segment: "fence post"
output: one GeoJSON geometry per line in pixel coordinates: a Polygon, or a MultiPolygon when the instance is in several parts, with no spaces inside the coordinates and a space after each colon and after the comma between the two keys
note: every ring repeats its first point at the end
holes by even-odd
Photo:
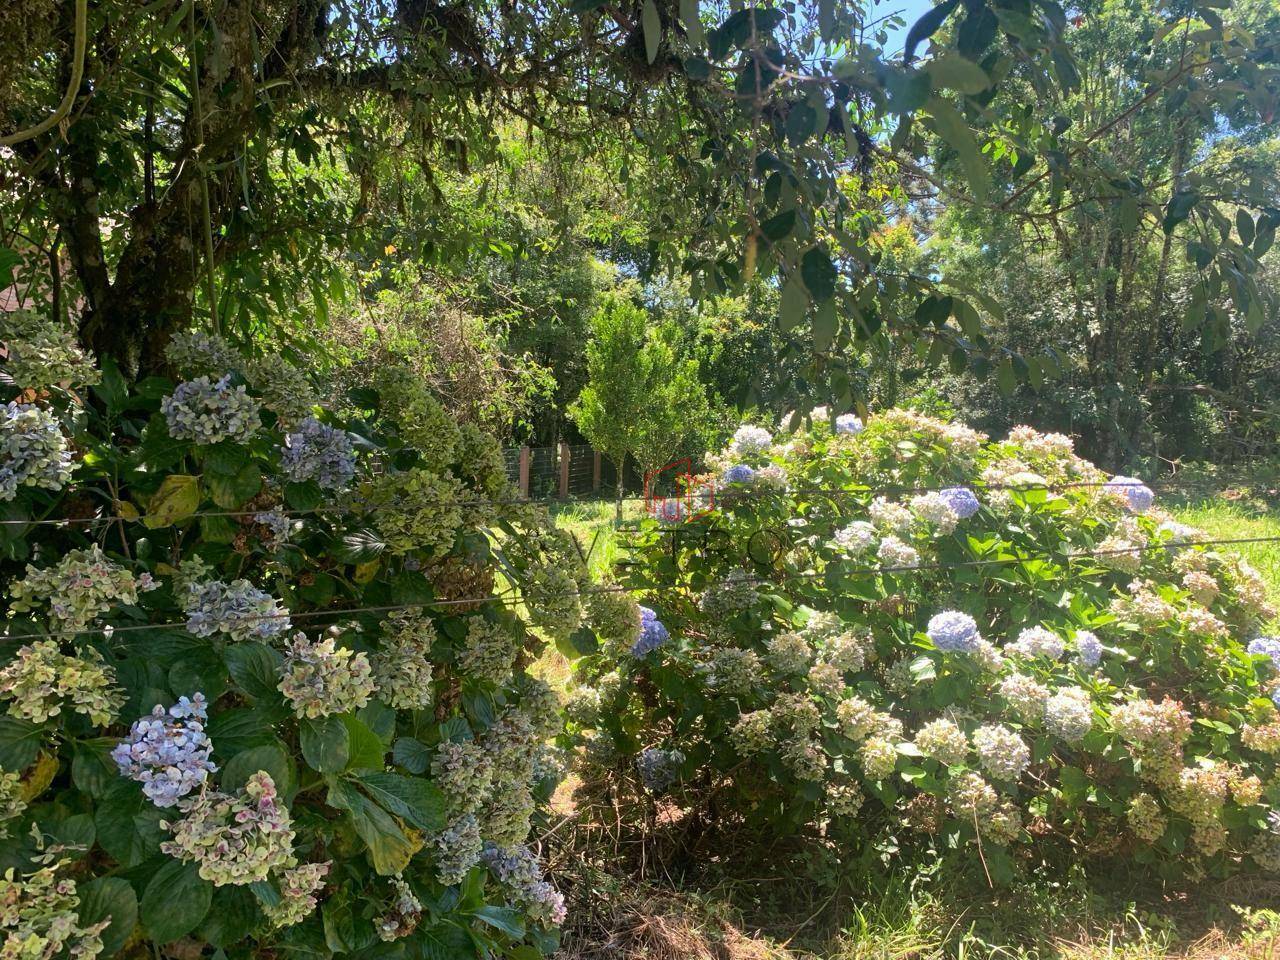
{"type": "Polygon", "coordinates": [[[570,451],[569,445],[562,440],[559,445],[559,497],[562,499],[567,498],[569,491],[570,451]]]}
{"type": "Polygon", "coordinates": [[[601,484],[602,458],[599,451],[593,451],[592,491],[595,492],[599,491],[601,484]]]}
{"type": "Polygon", "coordinates": [[[530,448],[526,445],[521,445],[519,453],[518,484],[520,497],[527,500],[529,496],[530,464],[530,448]]]}

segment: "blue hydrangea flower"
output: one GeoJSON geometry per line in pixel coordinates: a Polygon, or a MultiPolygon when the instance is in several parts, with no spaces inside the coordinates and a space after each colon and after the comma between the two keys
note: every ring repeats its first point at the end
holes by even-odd
{"type": "Polygon", "coordinates": [[[1252,655],[1268,657],[1275,669],[1280,670],[1280,638],[1265,636],[1260,636],[1251,641],[1247,647],[1247,652],[1252,655]]]}
{"type": "Polygon", "coordinates": [[[33,486],[53,490],[61,489],[69,480],[73,469],[72,454],[53,414],[37,405],[9,402],[0,411],[0,500],[13,500],[22,486],[33,486]]]}
{"type": "Polygon", "coordinates": [[[1090,631],[1078,631],[1075,636],[1076,654],[1076,661],[1082,666],[1089,668],[1096,666],[1100,661],[1102,656],[1102,645],[1098,637],[1090,631]]]}
{"type": "Polygon", "coordinates": [[[980,508],[980,503],[972,490],[966,487],[951,487],[938,491],[939,496],[952,510],[961,519],[967,519],[973,516],[980,508]]]}
{"type": "Polygon", "coordinates": [[[640,637],[633,645],[630,652],[634,657],[642,657],[656,649],[669,639],[669,633],[667,629],[657,618],[655,611],[642,605],[640,609],[642,619],[640,637]]]}
{"type": "Polygon", "coordinates": [[[863,431],[864,425],[860,418],[850,412],[836,417],[834,428],[837,434],[857,435],[863,431]]]}
{"type": "Polygon", "coordinates": [[[981,637],[976,621],[970,615],[957,611],[944,611],[932,617],[927,626],[926,633],[937,649],[946,652],[975,653],[979,648],[981,637]]]}
{"type": "Polygon", "coordinates": [[[1113,477],[1105,484],[1105,488],[1119,494],[1126,502],[1128,509],[1134,513],[1145,513],[1154,503],[1155,493],[1139,479],[1131,477],[1117,475],[1113,477]]]}
{"type": "Polygon", "coordinates": [[[746,484],[751,482],[755,475],[755,471],[751,467],[744,464],[736,464],[725,470],[723,477],[725,483],[734,484],[746,484]]]}
{"type": "Polygon", "coordinates": [[[644,749],[636,760],[636,767],[644,788],[652,794],[659,794],[679,778],[679,769],[685,760],[685,755],[680,750],[665,750],[653,747],[644,749]]]}
{"type": "Polygon", "coordinates": [[[258,407],[242,385],[233,387],[228,374],[214,383],[207,375],[179,384],[171,395],[161,400],[161,411],[166,419],[170,435],[177,439],[184,439],[207,445],[227,440],[245,442],[253,436],[260,424],[258,407]]]}
{"type": "Polygon", "coordinates": [[[281,458],[281,467],[290,480],[297,482],[315,481],[320,487],[329,490],[339,490],[345,488],[355,476],[355,451],[349,435],[345,431],[326,425],[309,416],[300,425],[296,432],[288,434],[281,458]]]}
{"type": "Polygon", "coordinates": [[[1277,688],[1271,692],[1271,698],[1274,704],[1278,707],[1280,707],[1280,688],[1277,688]]]}
{"type": "Polygon", "coordinates": [[[191,698],[184,696],[168,710],[157,704],[150,715],[133,722],[129,735],[114,748],[111,755],[121,774],[141,783],[143,792],[157,807],[172,807],[183,797],[204,785],[217,767],[211,760],[213,745],[205,733],[203,723],[207,718],[206,702],[202,694],[197,693],[191,698]]]}
{"type": "Polygon", "coordinates": [[[293,628],[288,613],[275,598],[255,587],[247,580],[239,579],[229,583],[215,580],[188,586],[185,607],[188,631],[198,636],[210,636],[219,632],[228,634],[233,640],[268,639],[288,632],[293,628]]]}

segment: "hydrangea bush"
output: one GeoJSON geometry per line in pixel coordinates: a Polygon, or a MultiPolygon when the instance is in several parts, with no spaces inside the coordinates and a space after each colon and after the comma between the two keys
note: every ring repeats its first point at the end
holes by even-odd
{"type": "Polygon", "coordinates": [[[554,952],[565,905],[539,859],[540,808],[559,779],[560,703],[527,669],[547,638],[565,644],[581,620],[582,555],[540,511],[513,496],[496,443],[473,428],[457,425],[410,374],[383,369],[380,381],[321,406],[303,370],[242,359],[234,348],[209,334],[182,335],[169,354],[178,379],[129,383],[111,366],[98,372],[66,335],[16,328],[9,341],[5,431],[0,448],[0,571],[6,582],[0,681],[0,860],[5,890],[4,955],[42,957],[159,956],[163,944],[175,956],[357,955],[383,957],[533,957],[554,952]]]}
{"type": "Polygon", "coordinates": [[[588,785],[661,801],[707,822],[823,837],[854,852],[869,840],[969,857],[1000,881],[1030,863],[1118,857],[1158,874],[1191,876],[1280,867],[1280,642],[1263,636],[1273,616],[1257,574],[1235,554],[1194,543],[1201,537],[1163,513],[1152,490],[1134,477],[1112,478],[1075,455],[1070,438],[1019,427],[1003,441],[911,411],[895,409],[862,421],[814,416],[810,428],[772,433],[757,425],[740,429],[709,475],[694,480],[682,522],[642,522],[619,576],[646,607],[642,622],[615,610],[616,635],[576,661],[567,738],[583,755],[588,785]]]}

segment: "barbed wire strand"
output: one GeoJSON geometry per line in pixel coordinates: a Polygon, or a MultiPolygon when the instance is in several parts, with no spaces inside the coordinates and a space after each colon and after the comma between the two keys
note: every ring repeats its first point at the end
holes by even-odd
{"type": "MultiPolygon", "coordinates": [[[[932,571],[1048,561],[1065,561],[1118,554],[1207,546],[1268,542],[1280,542],[1280,535],[1271,536],[1173,542],[1067,553],[1040,553],[1027,556],[980,559],[927,564],[912,564],[856,568],[839,571],[845,576],[932,571]]],[[[342,618],[365,613],[385,613],[439,607],[474,605],[497,602],[505,606],[513,606],[526,601],[522,596],[507,598],[502,595],[490,595],[483,597],[427,600],[405,603],[240,616],[230,621],[236,626],[264,621],[309,619],[327,616],[342,618]]],[[[121,633],[133,633],[155,630],[186,631],[185,622],[93,626],[83,629],[0,635],[0,640],[17,641],[75,637],[86,634],[102,634],[108,637],[121,633]]],[[[548,599],[579,598],[596,594],[625,592],[642,593],[648,588],[611,585],[597,588],[551,594],[548,599]]],[[[828,576],[828,570],[774,577],[744,577],[735,582],[760,583],[780,583],[828,576]]],[[[513,586],[506,594],[518,589],[513,586]]]]}
{"type": "MultiPolygon", "coordinates": [[[[723,489],[720,495],[735,498],[776,496],[784,492],[791,496],[843,498],[875,496],[890,494],[898,496],[934,493],[966,486],[976,491],[1051,492],[1075,489],[1108,488],[1118,491],[1145,487],[1157,493],[1191,489],[1199,483],[1175,484],[1160,481],[1124,483],[1108,481],[1073,481],[1050,484],[963,482],[919,486],[900,485],[829,488],[803,488],[757,491],[738,484],[723,489]]],[[[246,518],[269,512],[294,518],[324,514],[350,515],[403,506],[441,506],[464,507],[503,506],[564,506],[585,501],[549,497],[537,498],[485,498],[459,499],[442,497],[423,499],[394,498],[385,501],[359,504],[327,504],[309,508],[274,510],[270,507],[240,510],[195,511],[180,518],[178,522],[202,518],[246,518]]],[[[133,515],[118,514],[83,517],[0,519],[0,526],[88,526],[100,524],[145,522],[149,515],[143,511],[133,515]]],[[[604,504],[661,501],[665,502],[695,500],[701,496],[697,492],[673,496],[632,496],[594,501],[604,504]]]]}

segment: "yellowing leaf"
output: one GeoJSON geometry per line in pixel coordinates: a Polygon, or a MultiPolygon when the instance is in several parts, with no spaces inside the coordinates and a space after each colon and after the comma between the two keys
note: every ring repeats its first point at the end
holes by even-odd
{"type": "Polygon", "coordinates": [[[129,520],[135,520],[139,518],[141,514],[136,505],[131,502],[125,501],[115,501],[114,506],[117,515],[129,520]]]}
{"type": "Polygon", "coordinates": [[[202,497],[198,478],[190,475],[171,475],[165,479],[148,503],[148,510],[143,522],[150,529],[165,527],[189,518],[194,514],[200,503],[202,497]]]}
{"type": "Polygon", "coordinates": [[[46,753],[41,753],[36,763],[21,783],[20,790],[20,795],[23,801],[29,803],[41,795],[50,784],[59,770],[60,762],[56,756],[46,753]]]}
{"type": "Polygon", "coordinates": [[[375,577],[381,565],[381,559],[376,559],[363,563],[357,564],[354,571],[353,580],[359,584],[366,584],[372,581],[375,577]]]}

